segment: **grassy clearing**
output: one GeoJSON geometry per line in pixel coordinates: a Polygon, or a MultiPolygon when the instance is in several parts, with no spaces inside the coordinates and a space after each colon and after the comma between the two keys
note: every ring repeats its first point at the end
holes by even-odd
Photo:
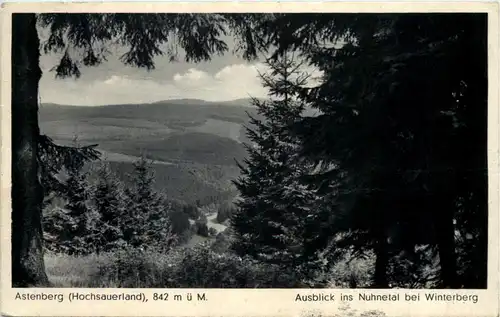
{"type": "MultiPolygon", "coordinates": [[[[84,256],[72,256],[61,254],[46,253],[45,263],[48,276],[54,287],[115,288],[291,288],[311,287],[300,283],[293,274],[285,273],[278,268],[226,253],[219,254],[211,250],[210,245],[213,239],[205,238],[165,253],[132,249],[84,256]]],[[[348,255],[335,264],[326,275],[327,284],[314,287],[341,288],[369,288],[371,284],[375,257],[369,253],[365,258],[354,259],[348,255]]],[[[428,279],[417,285],[411,285],[403,278],[394,276],[391,287],[416,288],[434,288],[433,279],[428,279]]],[[[396,270],[407,272],[412,268],[401,264],[396,270]]],[[[423,278],[437,269],[433,268],[424,271],[423,278]]]]}
{"type": "MultiPolygon", "coordinates": [[[[277,283],[277,287],[284,286],[283,280],[276,280],[282,272],[274,272],[259,266],[251,265],[247,262],[225,256],[212,257],[209,252],[196,247],[193,251],[175,252],[168,254],[162,254],[153,252],[128,250],[128,251],[78,257],[59,254],[47,254],[45,259],[47,272],[54,287],[115,288],[138,288],[187,287],[186,283],[190,283],[190,287],[216,288],[221,287],[273,287],[272,283],[277,283]],[[275,279],[269,279],[274,275],[275,279]]],[[[343,305],[338,313],[333,315],[324,315],[313,311],[309,312],[303,312],[302,317],[367,317],[383,317],[387,315],[379,311],[360,312],[351,308],[347,305],[343,305]]],[[[336,270],[359,267],[364,267],[364,264],[356,263],[344,263],[336,270]]],[[[340,283],[332,283],[329,287],[338,288],[347,286],[340,283]]],[[[353,273],[345,272],[344,279],[362,272],[353,273]]]]}
{"type": "Polygon", "coordinates": [[[165,279],[164,272],[166,272],[167,260],[167,256],[156,252],[140,252],[125,251],[100,254],[93,254],[85,256],[74,256],[59,254],[48,253],[45,257],[46,270],[50,281],[54,287],[88,287],[93,288],[108,287],[153,287],[149,285],[158,285],[165,279]]]}
{"type": "MultiPolygon", "coordinates": [[[[191,288],[287,288],[292,287],[296,288],[309,287],[297,280],[293,273],[285,273],[277,267],[256,262],[227,253],[219,254],[211,251],[207,243],[202,243],[195,246],[189,246],[173,250],[167,253],[130,249],[101,254],[93,254],[86,256],[76,256],[48,253],[45,258],[48,276],[54,287],[119,288],[174,288],[178,287],[191,288]]],[[[333,279],[325,286],[337,288],[360,287],[367,287],[370,281],[371,272],[366,269],[370,266],[362,261],[339,264],[334,269],[333,279]]]]}
{"type": "Polygon", "coordinates": [[[90,278],[97,275],[101,266],[112,262],[112,258],[108,254],[102,255],[97,255],[93,254],[85,256],[73,256],[62,254],[47,253],[45,256],[45,264],[48,277],[54,287],[88,287],[90,278]]]}
{"type": "Polygon", "coordinates": [[[120,287],[127,288],[263,288],[276,287],[280,288],[301,287],[296,277],[292,274],[288,274],[281,271],[277,267],[256,262],[246,258],[241,258],[231,254],[219,254],[211,251],[209,245],[201,244],[192,248],[179,248],[164,254],[157,252],[132,249],[97,255],[82,256],[82,257],[53,254],[46,254],[46,267],[49,278],[54,287],[75,287],[98,288],[120,287]]]}

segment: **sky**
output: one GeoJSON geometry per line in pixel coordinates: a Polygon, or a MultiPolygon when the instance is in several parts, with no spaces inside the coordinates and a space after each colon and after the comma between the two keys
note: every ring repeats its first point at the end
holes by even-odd
{"type": "Polygon", "coordinates": [[[40,96],[42,103],[53,103],[71,105],[96,105],[134,103],[148,103],[162,100],[188,98],[212,101],[225,101],[252,96],[258,98],[265,97],[268,93],[262,88],[257,71],[266,69],[261,62],[250,63],[229,54],[222,57],[216,57],[209,63],[192,64],[181,61],[172,63],[165,57],[159,57],[155,59],[156,69],[149,72],[145,70],[123,65],[116,55],[109,56],[108,61],[97,67],[87,68],[81,68],[82,76],[78,79],[55,79],[55,73],[49,70],[57,63],[58,57],[51,55],[42,57],[41,63],[43,74],[40,84],[40,96]]]}
{"type": "Polygon", "coordinates": [[[89,106],[134,103],[149,103],[162,100],[177,99],[200,99],[208,101],[225,101],[249,97],[264,98],[268,95],[267,90],[262,87],[258,74],[267,71],[267,67],[259,60],[249,62],[231,53],[234,46],[230,39],[225,39],[229,47],[228,52],[222,56],[214,56],[210,62],[204,62],[196,64],[184,62],[181,57],[178,62],[171,62],[167,56],[156,57],[155,62],[156,69],[151,71],[123,65],[119,59],[121,49],[112,50],[107,61],[96,67],[81,67],[82,76],[78,79],[55,79],[55,73],[50,71],[58,62],[60,56],[54,54],[42,55],[40,62],[43,74],[40,84],[40,98],[42,103],[52,103],[68,105],[80,105],[89,106]]]}

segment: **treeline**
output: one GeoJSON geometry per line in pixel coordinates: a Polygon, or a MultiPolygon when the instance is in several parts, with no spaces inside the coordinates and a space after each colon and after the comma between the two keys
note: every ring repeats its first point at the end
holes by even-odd
{"type": "MultiPolygon", "coordinates": [[[[208,165],[186,162],[177,162],[170,165],[159,164],[155,162],[152,164],[155,174],[155,190],[168,192],[169,197],[173,200],[177,200],[200,206],[213,203],[217,204],[231,199],[234,195],[234,188],[228,188],[230,175],[238,174],[237,167],[233,167],[212,165],[208,165]]],[[[134,168],[130,162],[109,161],[108,163],[112,169],[122,181],[128,184],[130,180],[128,174],[132,173],[134,168]]],[[[145,153],[147,159],[154,160],[150,156],[145,153]]]]}
{"type": "Polygon", "coordinates": [[[173,247],[188,242],[194,234],[206,237],[215,236],[219,233],[207,227],[206,212],[218,213],[217,220],[222,223],[226,220],[233,207],[230,203],[207,205],[189,204],[169,199],[165,193],[158,191],[154,188],[155,175],[150,161],[143,157],[133,164],[133,169],[126,184],[120,180],[106,161],[94,162],[89,168],[76,164],[72,166],[63,173],[59,173],[59,186],[47,196],[43,216],[43,223],[45,246],[51,252],[73,255],[85,255],[134,248],[166,253],[173,247]]]}
{"type": "Polygon", "coordinates": [[[476,288],[485,288],[487,277],[487,220],[488,216],[487,181],[486,122],[487,114],[486,19],[484,15],[348,15],[336,17],[332,33],[324,35],[330,22],[326,17],[307,27],[312,39],[300,31],[303,24],[300,16],[278,15],[269,25],[289,25],[279,29],[275,44],[281,48],[268,61],[271,72],[261,77],[272,98],[271,102],[254,102],[264,120],[252,119],[253,127],[246,132],[252,143],[248,147],[249,158],[241,165],[242,175],[235,183],[241,193],[238,212],[232,219],[236,240],[232,247],[237,253],[295,270],[302,280],[320,279],[334,273],[332,269],[341,257],[347,255],[353,259],[372,254],[374,258],[371,286],[376,288],[401,287],[476,288]],[[323,72],[320,83],[310,86],[289,53],[302,48],[299,59],[323,72]],[[319,115],[304,116],[305,109],[316,109],[319,115]],[[325,45],[314,41],[320,37],[336,45],[325,45]],[[439,273],[433,277],[433,268],[439,273]]]}

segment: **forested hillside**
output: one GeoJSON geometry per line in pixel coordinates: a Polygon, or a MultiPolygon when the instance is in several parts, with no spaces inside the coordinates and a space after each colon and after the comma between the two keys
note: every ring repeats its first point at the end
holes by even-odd
{"type": "Polygon", "coordinates": [[[235,161],[241,161],[246,155],[243,143],[246,139],[243,126],[249,119],[247,113],[256,112],[247,98],[228,102],[213,103],[200,100],[176,100],[137,105],[79,106],[66,106],[50,104],[43,104],[40,109],[41,131],[60,144],[71,145],[76,136],[80,145],[98,144],[97,148],[103,155],[103,159],[110,162],[112,168],[123,181],[127,181],[125,175],[131,171],[133,162],[137,160],[143,155],[154,162],[153,167],[156,173],[155,188],[165,190],[171,198],[193,203],[198,200],[207,201],[216,197],[220,201],[230,199],[234,194],[235,189],[230,181],[240,174],[235,161]]]}

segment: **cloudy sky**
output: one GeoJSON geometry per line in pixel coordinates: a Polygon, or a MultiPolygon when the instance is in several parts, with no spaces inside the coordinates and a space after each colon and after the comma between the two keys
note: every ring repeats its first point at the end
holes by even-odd
{"type": "Polygon", "coordinates": [[[228,53],[222,57],[216,56],[212,61],[197,64],[182,62],[170,62],[167,57],[156,57],[156,69],[150,72],[132,67],[124,66],[119,60],[117,54],[110,55],[107,62],[97,67],[87,68],[82,68],[82,76],[78,79],[56,79],[50,69],[57,64],[59,56],[51,55],[42,56],[41,63],[43,75],[40,85],[40,98],[43,103],[52,103],[78,105],[93,105],[135,103],[145,103],[168,99],[193,98],[211,101],[223,101],[250,97],[266,97],[266,92],[262,87],[258,75],[258,71],[265,71],[264,65],[259,62],[249,62],[228,53]]]}
{"type": "MultiPolygon", "coordinates": [[[[42,103],[53,103],[69,105],[98,105],[132,103],[148,103],[162,100],[186,98],[199,99],[210,101],[224,101],[252,97],[262,98],[267,96],[267,91],[262,86],[257,72],[266,72],[266,66],[259,61],[248,62],[232,53],[234,46],[231,38],[226,36],[225,40],[229,48],[227,53],[222,56],[214,56],[210,62],[194,63],[185,63],[181,51],[179,55],[179,62],[170,62],[168,56],[160,56],[155,59],[156,69],[149,72],[145,70],[123,65],[119,60],[119,56],[124,52],[124,48],[110,48],[111,53],[108,57],[108,61],[97,67],[87,68],[81,68],[82,76],[78,79],[55,79],[55,73],[50,71],[58,62],[61,56],[53,54],[41,56],[41,65],[43,74],[40,84],[40,96],[42,103]]],[[[45,37],[41,34],[42,44],[45,37]]]]}
{"type": "MultiPolygon", "coordinates": [[[[115,47],[108,47],[110,54],[107,61],[97,67],[87,68],[81,67],[82,76],[78,79],[55,79],[55,73],[50,71],[57,64],[61,56],[53,54],[41,55],[41,64],[43,75],[40,84],[40,96],[42,103],[53,103],[69,105],[84,105],[88,106],[97,105],[133,103],[148,103],[162,100],[186,98],[213,101],[225,101],[250,97],[262,98],[267,96],[267,91],[262,86],[257,73],[267,72],[267,68],[262,62],[264,56],[256,61],[248,62],[232,53],[235,45],[231,37],[227,36],[223,38],[228,46],[228,52],[222,56],[214,56],[210,62],[194,63],[183,62],[183,52],[179,51],[179,61],[171,62],[168,56],[158,56],[155,60],[156,69],[149,72],[145,70],[123,65],[118,58],[125,52],[125,48],[115,47]]],[[[316,76],[320,75],[308,66],[304,71],[316,76]]],[[[47,36],[44,30],[40,29],[39,34],[43,43],[47,36]]]]}

